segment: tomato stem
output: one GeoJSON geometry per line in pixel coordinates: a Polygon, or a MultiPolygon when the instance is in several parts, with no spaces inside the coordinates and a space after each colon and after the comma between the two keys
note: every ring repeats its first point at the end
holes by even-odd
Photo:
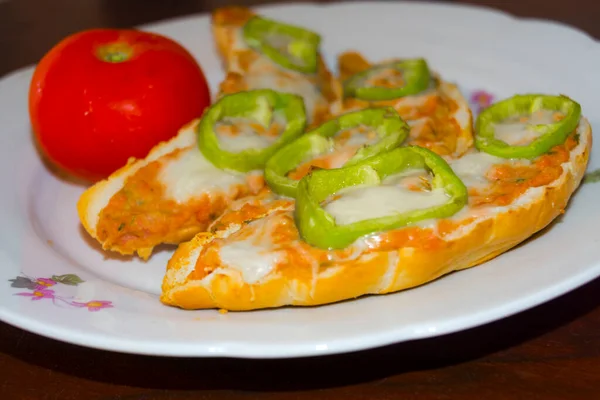
{"type": "Polygon", "coordinates": [[[126,61],[130,59],[133,51],[129,45],[121,43],[115,43],[111,44],[105,45],[98,48],[97,55],[100,60],[112,63],[118,63],[126,61]]]}

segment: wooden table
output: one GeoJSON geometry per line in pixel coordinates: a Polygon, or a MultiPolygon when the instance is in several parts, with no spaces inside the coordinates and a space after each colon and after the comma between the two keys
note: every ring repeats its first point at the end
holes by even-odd
{"type": "MultiPolygon", "coordinates": [[[[70,400],[91,399],[249,399],[259,397],[293,399],[541,399],[600,399],[600,279],[577,290],[536,308],[497,322],[455,334],[367,351],[330,357],[285,360],[178,359],[126,355],[83,348],[54,341],[0,323],[0,399],[70,400]]],[[[37,61],[51,46],[67,34],[93,26],[124,27],[192,13],[208,11],[219,5],[233,4],[226,0],[178,0],[171,3],[163,0],[9,0],[0,4],[0,75],[37,61]]],[[[574,25],[600,39],[600,0],[559,0],[482,1],[470,0],[463,3],[484,4],[522,16],[554,19],[574,25]]],[[[265,2],[239,0],[238,4],[252,5],[265,2]]]]}

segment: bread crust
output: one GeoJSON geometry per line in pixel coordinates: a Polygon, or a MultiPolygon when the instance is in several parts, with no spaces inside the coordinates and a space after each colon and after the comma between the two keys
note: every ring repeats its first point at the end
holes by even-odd
{"type": "MultiPolygon", "coordinates": [[[[161,301],[165,304],[186,309],[199,309],[220,308],[235,311],[251,310],[287,306],[314,306],[357,298],[365,295],[391,293],[425,284],[451,272],[474,267],[507,251],[547,226],[564,211],[572,195],[580,184],[587,166],[592,144],[592,130],[587,120],[582,117],[579,129],[579,144],[571,150],[568,162],[562,164],[562,175],[548,185],[530,188],[507,206],[497,208],[493,214],[482,215],[465,225],[459,226],[432,249],[406,247],[372,253],[367,257],[360,257],[354,261],[339,263],[326,270],[303,268],[278,268],[254,284],[246,283],[238,271],[223,265],[203,276],[195,277],[196,263],[201,250],[212,241],[227,237],[240,230],[246,223],[232,223],[221,226],[214,232],[197,235],[192,241],[180,245],[169,262],[162,287],[161,301]]],[[[247,220],[275,217],[293,210],[293,202],[281,200],[248,215],[247,220]]]]}

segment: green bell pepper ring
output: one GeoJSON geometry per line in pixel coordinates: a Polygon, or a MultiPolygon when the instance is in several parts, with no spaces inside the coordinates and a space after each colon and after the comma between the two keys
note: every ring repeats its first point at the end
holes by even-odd
{"type": "Polygon", "coordinates": [[[366,125],[374,128],[379,140],[375,143],[361,147],[345,165],[352,165],[382,152],[391,150],[401,145],[407,137],[410,129],[408,125],[393,108],[389,107],[383,108],[373,108],[347,113],[326,122],[315,129],[307,133],[281,148],[267,161],[264,172],[265,180],[272,190],[278,194],[290,197],[295,197],[299,180],[290,179],[287,174],[302,164],[317,156],[334,150],[334,138],[339,132],[366,125]]]}
{"type": "Polygon", "coordinates": [[[246,43],[249,47],[263,54],[282,67],[292,70],[304,73],[315,73],[317,70],[318,58],[318,49],[322,38],[317,33],[295,26],[275,21],[259,16],[255,16],[246,23],[243,28],[243,36],[246,43]]]}
{"type": "Polygon", "coordinates": [[[503,158],[517,158],[532,159],[546,153],[553,147],[564,143],[570,133],[574,131],[578,125],[581,115],[581,105],[564,95],[556,96],[537,94],[517,95],[494,104],[482,111],[478,116],[475,127],[476,134],[475,145],[481,151],[503,158]],[[521,146],[512,146],[495,137],[495,129],[494,125],[508,118],[535,113],[541,110],[556,111],[564,114],[564,118],[559,121],[547,124],[540,124],[529,127],[541,135],[527,145],[521,146]]]}
{"type": "Polygon", "coordinates": [[[266,162],[277,150],[303,133],[306,126],[306,116],[303,99],[299,96],[292,94],[279,92],[269,89],[258,89],[223,96],[205,112],[197,127],[198,145],[201,152],[212,164],[219,168],[244,172],[263,169],[266,162]],[[265,148],[250,148],[237,152],[232,152],[221,149],[215,128],[215,124],[229,117],[235,117],[246,118],[257,122],[266,128],[270,126],[275,113],[281,113],[285,121],[285,127],[277,139],[269,146],[265,148]]]}
{"type": "Polygon", "coordinates": [[[429,88],[431,84],[431,74],[427,62],[421,58],[416,58],[376,65],[364,71],[358,73],[347,79],[343,86],[344,90],[344,96],[369,101],[377,101],[392,100],[411,95],[417,94],[429,88]],[[369,78],[384,71],[391,69],[401,72],[404,84],[398,87],[391,87],[376,86],[368,84],[369,78]]]}
{"type": "Polygon", "coordinates": [[[344,249],[361,237],[371,234],[402,228],[423,220],[450,217],[459,211],[468,203],[468,189],[443,158],[428,149],[417,146],[398,147],[398,148],[363,161],[352,166],[329,170],[317,170],[306,176],[300,181],[297,192],[295,211],[295,219],[301,238],[312,246],[325,249],[344,249]],[[410,169],[421,169],[424,168],[434,174],[431,184],[433,189],[442,188],[449,199],[445,204],[342,225],[337,225],[333,216],[325,211],[321,204],[327,198],[345,188],[364,185],[376,185],[386,178],[410,169]]]}

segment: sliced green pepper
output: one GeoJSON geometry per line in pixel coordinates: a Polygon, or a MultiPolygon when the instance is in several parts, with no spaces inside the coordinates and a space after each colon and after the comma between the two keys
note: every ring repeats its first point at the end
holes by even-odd
{"type": "Polygon", "coordinates": [[[493,155],[504,158],[516,158],[533,159],[547,152],[553,147],[564,143],[569,134],[575,130],[579,123],[581,112],[581,106],[571,99],[563,95],[555,96],[535,94],[517,95],[494,104],[482,111],[478,116],[475,127],[476,133],[475,145],[480,150],[493,155]],[[541,110],[561,112],[564,116],[561,120],[552,123],[533,125],[529,127],[541,135],[527,145],[521,146],[512,146],[495,137],[495,124],[512,117],[525,116],[529,115],[541,110]]]}
{"type": "Polygon", "coordinates": [[[285,68],[304,73],[314,73],[317,71],[318,57],[318,49],[322,38],[317,33],[295,26],[275,21],[259,16],[255,16],[246,23],[243,29],[243,36],[245,41],[249,47],[260,52],[268,57],[273,61],[285,68]]]}
{"type": "Polygon", "coordinates": [[[369,101],[376,101],[391,100],[411,95],[417,94],[429,88],[431,83],[431,74],[427,62],[421,58],[409,59],[376,65],[364,71],[358,73],[347,79],[344,85],[344,96],[369,101]],[[374,76],[390,69],[398,71],[402,74],[403,85],[398,87],[388,87],[369,85],[368,80],[374,76]]]}
{"type": "Polygon", "coordinates": [[[409,126],[392,107],[381,107],[361,110],[344,114],[325,123],[284,146],[269,159],[265,167],[265,180],[273,191],[283,196],[295,197],[299,181],[287,177],[288,173],[302,164],[317,156],[334,150],[334,138],[339,132],[362,126],[374,127],[379,140],[375,143],[361,147],[356,153],[345,165],[352,165],[382,152],[388,151],[402,144],[409,134],[409,126]]]}
{"type": "Polygon", "coordinates": [[[197,127],[198,145],[201,152],[210,162],[219,168],[245,172],[264,168],[266,161],[280,148],[302,134],[306,126],[306,115],[303,101],[300,96],[288,93],[279,92],[269,89],[259,89],[226,95],[221,98],[206,111],[197,127]],[[239,152],[229,152],[220,148],[218,137],[215,131],[215,124],[227,118],[235,117],[246,118],[257,122],[266,128],[270,126],[276,113],[280,113],[285,120],[286,125],[282,132],[271,146],[259,149],[253,148],[245,149],[239,152]]]}
{"type": "Polygon", "coordinates": [[[376,156],[354,165],[337,169],[315,171],[303,178],[299,183],[296,200],[295,213],[296,224],[304,241],[313,246],[326,249],[340,249],[348,246],[361,237],[374,233],[398,229],[423,220],[450,217],[467,205],[468,195],[467,189],[445,160],[435,153],[425,148],[417,146],[405,146],[376,156]],[[337,225],[333,216],[325,211],[321,205],[326,199],[344,189],[355,186],[376,185],[386,178],[401,173],[406,170],[423,168],[431,172],[433,176],[431,184],[433,189],[442,188],[448,197],[448,202],[440,205],[373,219],[369,219],[343,225],[337,225]]]}

